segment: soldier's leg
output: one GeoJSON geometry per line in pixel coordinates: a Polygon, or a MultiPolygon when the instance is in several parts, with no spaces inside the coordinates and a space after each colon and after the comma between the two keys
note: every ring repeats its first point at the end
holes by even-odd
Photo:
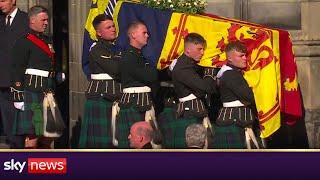
{"type": "Polygon", "coordinates": [[[24,136],[17,136],[12,134],[14,118],[15,112],[16,114],[16,110],[14,107],[12,102],[10,101],[9,100],[9,89],[7,88],[0,88],[0,110],[2,122],[2,126],[3,132],[6,136],[6,140],[9,145],[11,149],[20,149],[24,148],[24,144],[25,138],[24,136]]]}

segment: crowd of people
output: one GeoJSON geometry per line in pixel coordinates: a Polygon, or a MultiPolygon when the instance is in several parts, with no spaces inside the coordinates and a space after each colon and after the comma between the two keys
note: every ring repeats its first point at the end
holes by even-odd
{"type": "MultiPolygon", "coordinates": [[[[171,65],[161,73],[166,74],[167,79],[163,82],[156,68],[150,65],[143,55],[142,50],[148,43],[148,28],[144,23],[139,21],[131,22],[127,30],[129,42],[128,48],[124,51],[120,51],[114,46],[117,35],[116,29],[112,17],[101,14],[95,17],[92,24],[96,32],[97,42],[91,47],[89,55],[89,68],[91,73],[88,86],[85,92],[86,99],[78,147],[87,149],[102,148],[120,148],[155,149],[166,148],[170,149],[193,148],[201,149],[212,148],[261,148],[259,136],[253,92],[243,76],[243,71],[246,67],[246,47],[238,41],[231,42],[226,46],[227,64],[219,68],[202,67],[198,65],[206,49],[206,40],[202,35],[192,32],[184,37],[184,51],[178,59],[173,60],[171,65]],[[213,113],[213,107],[222,106],[217,113],[213,113]],[[212,101],[213,96],[219,96],[219,101],[212,101]]],[[[52,148],[52,141],[61,135],[65,126],[54,98],[54,85],[64,80],[64,73],[58,72],[55,66],[54,51],[50,37],[44,33],[48,25],[49,18],[47,9],[41,6],[35,6],[30,9],[27,14],[17,9],[15,0],[0,0],[1,17],[0,22],[1,43],[0,56],[0,76],[0,108],[3,131],[11,148],[52,148]]]]}

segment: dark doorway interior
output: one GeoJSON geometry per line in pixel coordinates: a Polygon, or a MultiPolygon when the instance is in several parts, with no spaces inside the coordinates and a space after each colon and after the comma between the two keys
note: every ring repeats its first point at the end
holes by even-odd
{"type": "Polygon", "coordinates": [[[66,125],[66,129],[62,136],[55,141],[55,148],[69,148],[69,83],[68,52],[69,43],[68,32],[68,1],[53,0],[53,15],[52,13],[53,21],[53,41],[56,54],[55,55],[56,63],[58,71],[65,73],[66,79],[63,83],[57,84],[56,91],[56,96],[59,106],[61,112],[66,125]]]}

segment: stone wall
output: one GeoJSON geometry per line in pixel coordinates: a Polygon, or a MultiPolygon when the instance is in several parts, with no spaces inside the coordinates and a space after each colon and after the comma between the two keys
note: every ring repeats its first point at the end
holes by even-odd
{"type": "Polygon", "coordinates": [[[319,81],[320,63],[320,32],[319,34],[320,26],[319,18],[320,16],[320,1],[305,1],[301,3],[301,30],[291,31],[294,46],[294,50],[296,58],[298,69],[298,76],[301,89],[302,95],[304,101],[305,115],[305,119],[310,148],[320,148],[320,140],[319,136],[320,132],[320,85],[319,81]]]}
{"type": "Polygon", "coordinates": [[[73,135],[71,141],[71,145],[73,148],[77,144],[77,140],[79,127],[79,123],[82,117],[84,104],[85,100],[84,93],[87,83],[86,78],[82,70],[81,62],[82,50],[83,39],[84,27],[88,13],[90,8],[91,2],[90,0],[69,0],[69,89],[69,102],[70,124],[70,131],[73,135]]]}

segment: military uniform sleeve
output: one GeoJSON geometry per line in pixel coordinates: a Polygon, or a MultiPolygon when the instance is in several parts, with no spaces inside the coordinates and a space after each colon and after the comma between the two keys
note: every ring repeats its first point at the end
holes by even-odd
{"type": "Polygon", "coordinates": [[[104,72],[109,74],[110,75],[114,78],[119,75],[119,64],[120,56],[118,55],[114,55],[111,51],[107,51],[104,49],[99,47],[95,47],[90,53],[89,58],[89,63],[90,69],[93,73],[95,69],[98,68],[104,72]]]}
{"type": "Polygon", "coordinates": [[[223,74],[222,78],[223,78],[224,85],[232,91],[234,95],[236,95],[240,101],[246,103],[250,103],[251,105],[255,103],[254,96],[252,90],[246,81],[240,73],[235,71],[227,71],[223,74]]]}
{"type": "Polygon", "coordinates": [[[25,71],[27,67],[29,59],[29,51],[28,44],[24,39],[20,39],[16,41],[16,43],[13,48],[12,53],[12,61],[13,59],[12,66],[12,73],[11,71],[12,79],[12,87],[18,90],[23,90],[24,88],[24,77],[25,71]]]}
{"type": "Polygon", "coordinates": [[[190,70],[186,70],[182,71],[179,71],[179,76],[176,77],[178,78],[177,80],[181,82],[186,86],[194,91],[198,96],[202,96],[206,94],[207,93],[209,94],[216,93],[216,82],[211,78],[207,78],[203,79],[199,76],[197,72],[190,70]]]}

